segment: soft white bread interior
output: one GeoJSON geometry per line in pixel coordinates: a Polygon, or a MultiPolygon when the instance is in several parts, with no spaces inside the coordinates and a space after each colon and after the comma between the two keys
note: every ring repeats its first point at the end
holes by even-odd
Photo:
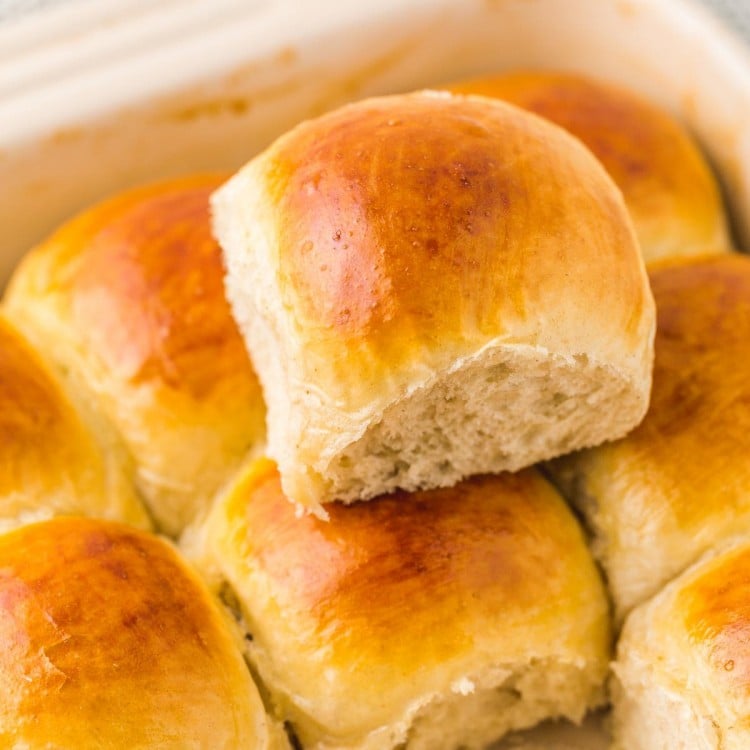
{"type": "Polygon", "coordinates": [[[559,128],[517,108],[485,98],[426,92],[363,101],[297,126],[244,168],[213,197],[214,225],[227,261],[227,292],[263,386],[268,408],[268,452],[278,463],[285,492],[294,502],[320,511],[320,502],[363,500],[392,490],[448,486],[471,474],[509,470],[626,434],[645,414],[650,386],[654,309],[638,246],[620,193],[595,158],[579,142],[559,128]]]}
{"type": "Polygon", "coordinates": [[[622,192],[632,218],[645,260],[649,263],[665,258],[697,256],[730,251],[732,247],[725,210],[718,182],[705,158],[683,125],[650,101],[616,85],[581,75],[544,71],[520,71],[455,83],[450,91],[496,97],[549,119],[579,138],[601,162],[622,192]]]}
{"type": "Polygon", "coordinates": [[[619,619],[712,547],[728,537],[750,529],[750,463],[746,457],[750,425],[750,258],[737,254],[659,264],[651,269],[650,278],[658,313],[651,408],[641,425],[624,439],[553,461],[548,468],[555,482],[584,515],[594,535],[594,551],[604,567],[619,619]]]}
{"type": "Polygon", "coordinates": [[[151,528],[150,520],[133,487],[132,471],[123,448],[101,422],[80,403],[75,403],[63,386],[17,329],[0,314],[0,532],[27,523],[62,515],[84,515],[122,521],[144,528],[151,528]]]}
{"type": "Polygon", "coordinates": [[[54,748],[58,750],[241,750],[280,750],[289,744],[268,717],[245,664],[231,623],[200,580],[167,542],[121,524],[85,518],[59,518],[14,530],[0,537],[0,746],[4,748],[54,748]]]}
{"type": "Polygon", "coordinates": [[[587,709],[603,702],[603,683],[608,667],[610,632],[608,605],[599,575],[574,517],[554,489],[536,471],[473,478],[452,488],[384,496],[367,503],[330,505],[328,521],[298,513],[284,495],[275,464],[263,458],[251,464],[213,508],[205,534],[209,560],[234,590],[248,636],[247,655],[269,694],[278,717],[289,723],[305,750],[443,749],[482,748],[507,732],[559,715],[579,722],[587,709]]]}
{"type": "Polygon", "coordinates": [[[211,233],[208,200],[212,191],[222,182],[222,175],[197,175],[137,188],[113,197],[73,218],[27,255],[13,275],[4,302],[4,310],[80,392],[84,393],[121,436],[135,466],[135,479],[161,529],[174,534],[207,509],[209,499],[250,449],[263,441],[265,412],[260,388],[224,296],[221,252],[211,233]]]}
{"type": "Polygon", "coordinates": [[[746,750],[750,745],[750,555],[750,543],[746,538],[710,554],[671,583],[653,599],[634,610],[626,622],[619,644],[613,684],[614,721],[614,750],[746,750]]]}

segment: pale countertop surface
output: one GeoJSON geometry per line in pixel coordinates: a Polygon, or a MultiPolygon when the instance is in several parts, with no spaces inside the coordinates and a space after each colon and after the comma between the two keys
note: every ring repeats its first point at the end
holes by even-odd
{"type": "MultiPolygon", "coordinates": [[[[713,8],[718,15],[723,18],[727,26],[750,41],[750,0],[696,0],[713,8]]],[[[13,20],[23,16],[41,11],[52,6],[57,6],[76,0],[0,0],[0,22],[13,20]]],[[[118,2],[118,0],[88,0],[88,2],[118,2]]]]}

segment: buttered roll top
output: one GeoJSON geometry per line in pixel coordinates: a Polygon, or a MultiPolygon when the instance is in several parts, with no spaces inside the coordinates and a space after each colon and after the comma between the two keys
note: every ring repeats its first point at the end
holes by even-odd
{"type": "Polygon", "coordinates": [[[538,71],[512,73],[460,82],[450,88],[456,92],[495,97],[529,110],[559,125],[581,140],[601,162],[621,190],[633,220],[645,260],[649,263],[663,258],[693,256],[731,251],[726,215],[718,183],[707,161],[683,125],[664,110],[644,98],[616,85],[580,75],[538,71]]]}
{"type": "Polygon", "coordinates": [[[388,490],[452,484],[468,474],[519,468],[541,458],[622,434],[645,412],[650,380],[653,305],[633,230],[619,192],[590,152],[560,129],[514,107],[482,98],[428,92],[363,101],[295,127],[242,169],[214,196],[215,228],[226,257],[228,295],[255,362],[269,406],[269,452],[279,464],[285,491],[296,502],[316,509],[322,501],[365,499],[388,490]],[[607,419],[593,418],[591,409],[610,400],[607,419]],[[527,415],[521,427],[513,402],[527,415]]]}
{"type": "Polygon", "coordinates": [[[119,432],[134,461],[137,481],[161,527],[174,534],[205,509],[208,499],[250,448],[264,436],[264,405],[257,380],[224,297],[221,253],[210,231],[208,196],[221,182],[221,176],[195,176],[135,189],[105,201],[74,218],[27,255],[13,276],[4,302],[7,313],[78,388],[87,394],[119,432]]]}
{"type": "Polygon", "coordinates": [[[750,432],[750,259],[740,255],[726,255],[657,265],[649,272],[658,312],[653,389],[649,411],[641,425],[624,439],[553,462],[551,470],[557,482],[585,515],[594,533],[594,549],[604,565],[620,616],[653,593],[703,553],[734,534],[750,530],[750,464],[747,460],[747,437],[750,432]]]}
{"type": "Polygon", "coordinates": [[[229,622],[202,584],[167,542],[119,524],[92,519],[68,518],[33,524],[0,536],[0,718],[0,745],[7,747],[118,750],[176,749],[235,750],[270,750],[273,746],[264,708],[245,665],[229,622]]]}
{"type": "Polygon", "coordinates": [[[511,729],[527,726],[549,716],[565,715],[576,720],[601,699],[609,645],[609,612],[601,583],[575,519],[552,487],[534,471],[476,478],[452,488],[380,497],[368,503],[330,505],[328,521],[297,513],[283,493],[275,464],[263,459],[252,464],[215,506],[206,530],[209,558],[235,591],[248,633],[248,656],[272,696],[281,718],[290,722],[305,748],[392,748],[408,741],[409,748],[482,747],[511,729]]]}
{"type": "Polygon", "coordinates": [[[132,473],[122,446],[80,405],[74,404],[66,390],[19,331],[0,314],[0,532],[27,523],[60,515],[81,515],[102,517],[131,523],[144,528],[150,528],[150,521],[132,486],[132,473]]]}

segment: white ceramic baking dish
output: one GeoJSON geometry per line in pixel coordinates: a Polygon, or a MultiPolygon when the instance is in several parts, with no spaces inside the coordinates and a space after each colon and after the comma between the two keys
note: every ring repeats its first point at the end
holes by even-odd
{"type": "MultiPolygon", "coordinates": [[[[72,212],[114,190],[143,180],[197,170],[236,167],[294,122],[364,95],[419,88],[468,75],[514,67],[540,67],[582,71],[629,85],[677,113],[697,134],[721,175],[732,210],[738,241],[750,248],[750,54],[703,9],[684,0],[370,0],[366,2],[263,0],[81,0],[0,28],[0,286],[21,253],[72,212]]],[[[549,726],[509,745],[538,750],[601,750],[607,744],[595,720],[582,730],[549,726]]]]}

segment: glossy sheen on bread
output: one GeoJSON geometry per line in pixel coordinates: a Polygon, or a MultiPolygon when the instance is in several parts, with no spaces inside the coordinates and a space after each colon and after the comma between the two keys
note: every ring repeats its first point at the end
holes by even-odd
{"type": "Polygon", "coordinates": [[[725,252],[731,248],[725,212],[718,184],[707,162],[685,128],[665,111],[643,98],[615,85],[583,76],[549,72],[517,72],[462,82],[451,87],[456,92],[495,97],[529,110],[561,126],[580,139],[602,163],[622,192],[633,220],[645,260],[649,263],[662,258],[693,256],[725,252]]]}
{"type": "Polygon", "coordinates": [[[745,538],[718,552],[714,552],[671,583],[651,601],[634,610],[626,623],[618,648],[614,687],[614,749],[620,750],[743,750],[750,746],[750,647],[750,544],[745,538]]]}
{"type": "Polygon", "coordinates": [[[0,536],[0,744],[9,748],[59,748],[63,750],[144,750],[149,749],[262,750],[272,747],[265,711],[243,661],[230,625],[201,582],[167,542],[119,524],[89,519],[67,518],[33,524],[0,536]]]}
{"type": "Polygon", "coordinates": [[[128,522],[149,529],[150,521],[132,486],[132,477],[122,448],[92,421],[87,420],[72,402],[60,383],[25,339],[8,320],[0,315],[0,531],[33,521],[60,515],[87,515],[128,522]]]}
{"type": "Polygon", "coordinates": [[[640,420],[647,406],[652,356],[653,305],[633,230],[618,190],[588,151],[560,129],[518,109],[489,99],[428,93],[365,100],[296,127],[242,169],[213,199],[215,226],[228,266],[227,293],[262,382],[268,406],[269,452],[279,465],[285,492],[295,503],[314,508],[327,501],[366,499],[390,490],[452,485],[467,475],[511,469],[624,434],[640,420]]]}
{"type": "Polygon", "coordinates": [[[328,522],[309,515],[299,515],[283,494],[275,464],[262,459],[252,464],[213,509],[206,531],[208,555],[236,593],[248,633],[248,657],[270,693],[279,716],[290,723],[305,749],[348,748],[481,748],[509,730],[530,725],[552,715],[581,720],[586,708],[600,703],[608,659],[610,617],[602,585],[575,519],[553,488],[534,471],[475,478],[448,489],[385,496],[366,503],[330,505],[328,522]]]}
{"type": "Polygon", "coordinates": [[[26,257],[12,277],[4,307],[44,354],[49,355],[119,431],[134,460],[139,485],[161,527],[174,534],[205,508],[208,499],[249,449],[264,438],[264,408],[259,386],[224,297],[221,255],[209,229],[208,196],[221,182],[221,176],[199,176],[162,183],[126,192],[88,210],[64,225],[26,257]]]}
{"type": "Polygon", "coordinates": [[[747,442],[750,431],[750,257],[728,255],[654,267],[649,274],[658,312],[653,390],[649,412],[641,425],[622,440],[552,462],[551,470],[557,482],[584,514],[595,535],[594,548],[605,569],[616,607],[621,616],[722,540],[750,528],[750,463],[747,459],[747,442]]]}

